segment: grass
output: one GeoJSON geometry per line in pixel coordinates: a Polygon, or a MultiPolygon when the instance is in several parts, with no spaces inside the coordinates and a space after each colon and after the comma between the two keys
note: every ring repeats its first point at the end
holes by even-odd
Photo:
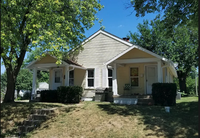
{"type": "Polygon", "coordinates": [[[17,133],[17,126],[26,119],[30,114],[33,109],[40,108],[47,108],[60,107],[64,106],[62,104],[54,103],[28,103],[27,101],[21,100],[23,101],[19,101],[12,103],[1,103],[1,133],[0,137],[5,137],[11,135],[13,135],[17,133]]]}
{"type": "Polygon", "coordinates": [[[103,138],[101,137],[110,138],[147,138],[145,137],[152,138],[180,138],[194,138],[198,137],[198,97],[185,97],[180,100],[177,100],[177,105],[171,108],[170,113],[166,113],[164,107],[158,106],[148,106],[126,105],[117,105],[108,103],[92,102],[84,102],[72,109],[66,108],[60,108],[60,114],[48,121],[42,124],[41,127],[32,132],[27,135],[27,137],[34,138],[75,138],[73,137],[82,138],[103,138]]]}

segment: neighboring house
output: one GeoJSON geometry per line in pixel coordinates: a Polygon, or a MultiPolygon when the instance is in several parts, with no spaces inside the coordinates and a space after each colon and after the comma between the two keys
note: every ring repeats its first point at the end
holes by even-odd
{"type": "Polygon", "coordinates": [[[67,59],[63,60],[62,64],[58,66],[55,63],[57,59],[47,53],[46,56],[29,64],[26,68],[33,69],[33,89],[32,93],[34,94],[36,90],[36,74],[37,70],[49,70],[50,74],[49,79],[49,89],[57,89],[58,86],[64,86],[75,85],[82,86],[84,89],[83,98],[87,99],[91,99],[95,94],[94,92],[96,88],[101,87],[108,87],[112,88],[114,98],[115,97],[125,95],[129,95],[137,93],[146,95],[152,93],[152,84],[156,82],[173,82],[173,77],[178,77],[173,62],[141,47],[133,44],[127,41],[117,37],[105,31],[99,30],[87,39],[82,43],[83,49],[73,60],[67,59]],[[130,91],[126,92],[124,91],[125,84],[129,84],[131,87],[130,91]]]}
{"type": "Polygon", "coordinates": [[[39,82],[39,87],[36,89],[40,91],[43,90],[49,90],[49,84],[45,82],[39,82]]]}
{"type": "MultiPolygon", "coordinates": [[[[19,92],[19,96],[22,97],[23,97],[25,93],[30,93],[32,91],[28,90],[20,90],[19,92]]],[[[15,98],[17,98],[17,90],[15,90],[15,98]]]]}

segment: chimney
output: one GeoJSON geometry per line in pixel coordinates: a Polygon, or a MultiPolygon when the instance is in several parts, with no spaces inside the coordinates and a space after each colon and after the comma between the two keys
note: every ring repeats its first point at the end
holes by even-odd
{"type": "Polygon", "coordinates": [[[129,42],[129,38],[124,37],[123,40],[129,42]]]}

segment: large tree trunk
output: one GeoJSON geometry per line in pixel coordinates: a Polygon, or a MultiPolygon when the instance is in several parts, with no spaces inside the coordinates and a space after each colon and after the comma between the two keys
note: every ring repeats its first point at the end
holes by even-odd
{"type": "Polygon", "coordinates": [[[187,93],[186,82],[186,78],[187,74],[186,73],[181,71],[177,71],[179,82],[180,91],[183,92],[183,90],[186,94],[187,93]]]}
{"type": "Polygon", "coordinates": [[[6,74],[7,72],[7,89],[5,97],[4,96],[4,101],[2,102],[14,102],[15,87],[16,81],[16,76],[13,75],[15,74],[11,71],[9,70],[11,69],[7,69],[6,74]]]}
{"type": "Polygon", "coordinates": [[[22,63],[24,59],[25,53],[26,55],[26,50],[21,50],[21,52],[20,56],[17,60],[17,64],[14,68],[12,65],[12,64],[10,60],[10,64],[9,64],[5,62],[6,60],[7,59],[3,58],[4,63],[6,67],[7,81],[7,89],[6,94],[4,98],[3,102],[14,102],[15,84],[16,85],[17,76],[20,70],[22,63]]]}

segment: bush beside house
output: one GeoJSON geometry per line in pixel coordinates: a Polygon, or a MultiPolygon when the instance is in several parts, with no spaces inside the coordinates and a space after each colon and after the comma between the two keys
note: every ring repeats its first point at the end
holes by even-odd
{"type": "Polygon", "coordinates": [[[176,105],[176,96],[177,88],[175,83],[154,83],[152,86],[152,95],[155,105],[170,106],[176,105]]]}
{"type": "Polygon", "coordinates": [[[41,97],[40,101],[43,102],[52,102],[69,103],[79,103],[83,92],[83,88],[79,86],[61,86],[56,89],[58,90],[45,90],[41,91],[41,97]]]}
{"type": "Polygon", "coordinates": [[[41,93],[40,101],[43,102],[58,102],[57,95],[57,90],[42,90],[41,93]]]}

